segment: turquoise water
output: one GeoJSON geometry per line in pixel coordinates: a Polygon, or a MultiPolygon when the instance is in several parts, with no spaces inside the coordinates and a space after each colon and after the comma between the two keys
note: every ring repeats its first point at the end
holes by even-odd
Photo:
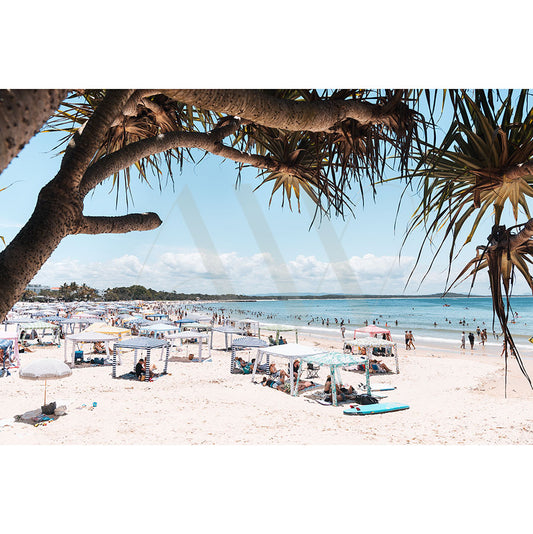
{"type": "MultiPolygon", "coordinates": [[[[475,333],[476,328],[487,329],[488,337],[487,346],[501,347],[500,328],[496,319],[493,331],[492,306],[490,297],[452,298],[383,298],[353,299],[303,299],[283,301],[231,302],[205,303],[195,307],[204,311],[221,313],[234,319],[241,319],[247,317],[267,323],[284,324],[298,326],[301,331],[306,331],[321,336],[338,338],[340,334],[340,321],[343,320],[346,328],[346,338],[353,338],[353,328],[364,326],[366,321],[370,324],[389,327],[394,341],[403,342],[404,330],[412,330],[416,341],[428,344],[435,342],[442,344],[458,345],[463,329],[467,335],[471,331],[475,333]],[[465,325],[461,324],[464,319],[465,325]]],[[[509,326],[519,347],[532,353],[533,345],[527,342],[533,334],[533,297],[513,297],[512,304],[516,321],[509,326]]]]}

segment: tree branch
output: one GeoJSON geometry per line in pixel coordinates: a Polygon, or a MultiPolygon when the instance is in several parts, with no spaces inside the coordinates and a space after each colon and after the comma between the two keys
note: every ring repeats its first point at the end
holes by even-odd
{"type": "Polygon", "coordinates": [[[156,213],[151,212],[147,213],[137,213],[120,216],[111,217],[101,216],[84,216],[74,234],[86,234],[123,233],[134,231],[145,231],[155,229],[161,225],[162,221],[156,213]]]}
{"type": "Polygon", "coordinates": [[[390,116],[383,113],[383,108],[379,105],[354,100],[309,102],[287,100],[275,97],[259,90],[171,90],[165,89],[160,92],[175,100],[199,107],[240,117],[268,127],[297,131],[329,132],[338,123],[349,118],[357,120],[361,124],[389,123],[390,116]]]}
{"type": "Polygon", "coordinates": [[[267,157],[247,154],[222,144],[221,140],[235,131],[238,121],[232,120],[208,133],[188,132],[170,132],[129,144],[125,147],[102,158],[88,168],[80,185],[80,192],[83,197],[106,178],[132,165],[136,162],[145,157],[158,153],[177,148],[197,148],[237,162],[274,171],[283,171],[289,173],[291,168],[285,165],[279,164],[267,157]]]}
{"type": "Polygon", "coordinates": [[[60,170],[56,177],[57,181],[65,181],[69,188],[73,189],[78,186],[97,149],[101,144],[108,129],[117,115],[124,106],[134,91],[130,90],[108,90],[105,96],[83,128],[80,135],[75,135],[69,145],[63,158],[60,170]]]}

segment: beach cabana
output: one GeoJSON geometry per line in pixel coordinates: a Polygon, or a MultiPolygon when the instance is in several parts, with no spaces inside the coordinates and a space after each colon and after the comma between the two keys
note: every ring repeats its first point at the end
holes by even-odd
{"type": "Polygon", "coordinates": [[[33,321],[35,322],[23,323],[18,323],[17,328],[19,332],[25,331],[26,334],[33,332],[41,331],[41,334],[43,337],[48,334],[52,336],[52,344],[58,344],[59,340],[59,327],[56,325],[42,321],[33,321]]]}
{"type": "Polygon", "coordinates": [[[298,343],[298,329],[295,327],[287,325],[280,325],[261,323],[258,329],[258,337],[261,338],[261,332],[271,332],[275,333],[275,340],[277,345],[279,339],[280,333],[285,332],[295,332],[295,343],[298,343]]]}
{"type": "Polygon", "coordinates": [[[11,365],[8,367],[19,367],[20,365],[19,353],[18,336],[16,332],[0,332],[0,348],[3,349],[4,353],[2,360],[2,367],[6,367],[6,356],[8,356],[11,361],[11,365]]]}
{"type": "Polygon", "coordinates": [[[92,324],[83,331],[86,332],[94,332],[112,335],[118,335],[119,340],[126,336],[130,336],[130,330],[125,328],[115,327],[108,325],[104,322],[100,322],[92,324]]]}
{"type": "MultiPolygon", "coordinates": [[[[359,355],[347,354],[336,352],[329,352],[315,355],[302,356],[302,361],[315,364],[322,366],[328,366],[332,380],[332,401],[333,405],[337,406],[337,384],[342,384],[340,376],[340,369],[343,367],[361,364],[365,364],[366,374],[366,383],[367,395],[371,394],[369,371],[368,359],[359,355]]],[[[298,386],[303,366],[300,366],[295,389],[298,394],[298,386]]]]}
{"type": "MultiPolygon", "coordinates": [[[[327,352],[313,347],[305,346],[293,343],[288,344],[271,346],[258,349],[258,355],[255,362],[252,374],[252,381],[254,381],[255,376],[258,365],[260,365],[263,355],[266,355],[266,363],[270,365],[270,356],[285,358],[289,361],[289,371],[291,389],[289,394],[294,395],[295,387],[293,373],[293,367],[295,359],[302,359],[307,356],[307,357],[314,356],[327,352]]],[[[300,370],[302,367],[300,364],[300,370]]]]}
{"type": "Polygon", "coordinates": [[[157,339],[145,337],[137,337],[126,340],[122,340],[114,344],[113,351],[113,357],[112,378],[117,378],[116,371],[118,351],[122,349],[134,349],[134,367],[138,361],[137,357],[138,351],[145,351],[145,376],[147,383],[149,380],[151,351],[158,348],[166,349],[166,355],[164,367],[162,375],[167,374],[170,345],[166,339],[157,339]]]}
{"type": "Polygon", "coordinates": [[[376,336],[385,334],[387,337],[387,339],[390,339],[390,330],[386,328],[379,327],[375,325],[370,325],[360,328],[356,328],[354,332],[354,340],[358,334],[365,336],[376,336]]]}
{"type": "Polygon", "coordinates": [[[398,358],[397,345],[395,342],[371,337],[357,338],[351,345],[354,346],[365,349],[365,354],[370,358],[372,357],[374,348],[383,348],[391,350],[391,354],[395,359],[396,370],[396,374],[399,374],[399,362],[398,358]]]}
{"type": "Polygon", "coordinates": [[[236,322],[236,327],[239,328],[245,332],[249,332],[253,335],[258,334],[260,325],[259,321],[247,318],[236,322]]]}
{"type": "Polygon", "coordinates": [[[168,315],[167,314],[157,313],[152,313],[145,315],[145,319],[152,321],[160,320],[164,319],[168,319],[168,315]]]}
{"type": "Polygon", "coordinates": [[[229,326],[226,325],[222,326],[218,326],[214,327],[211,331],[211,335],[210,346],[212,349],[213,333],[214,331],[224,333],[225,339],[225,350],[228,350],[228,335],[231,344],[234,335],[241,335],[243,334],[242,330],[229,326]]]}
{"type": "MultiPolygon", "coordinates": [[[[237,338],[232,341],[231,348],[232,350],[231,354],[230,371],[232,374],[235,373],[235,358],[237,349],[260,348],[268,346],[268,342],[255,337],[249,336],[237,338]]],[[[257,357],[256,362],[257,364],[257,357]]]]}
{"type": "Polygon", "coordinates": [[[175,325],[170,325],[166,323],[157,321],[150,324],[146,324],[139,327],[139,335],[143,336],[157,337],[159,333],[162,335],[178,331],[179,327],[175,325]]]}
{"type": "Polygon", "coordinates": [[[196,323],[196,321],[195,319],[187,318],[181,318],[183,319],[178,319],[174,321],[176,324],[180,325],[180,329],[181,331],[181,326],[188,323],[196,323]]]}
{"type": "Polygon", "coordinates": [[[97,332],[80,332],[80,333],[68,335],[65,337],[64,350],[64,359],[65,363],[68,363],[67,358],[67,342],[71,342],[72,348],[70,355],[70,360],[73,365],[75,362],[75,352],[78,348],[78,347],[84,343],[89,343],[91,344],[100,342],[104,343],[107,357],[110,358],[109,343],[113,341],[118,341],[119,337],[116,335],[104,334],[97,332]]]}
{"type": "Polygon", "coordinates": [[[168,334],[165,335],[165,338],[170,341],[171,347],[175,347],[174,342],[180,339],[180,344],[183,344],[184,341],[187,342],[187,348],[188,346],[188,341],[194,339],[198,339],[198,359],[202,362],[202,350],[203,340],[205,340],[208,345],[208,360],[211,356],[211,347],[208,342],[210,334],[206,332],[200,332],[187,331],[183,332],[180,332],[168,334]]]}

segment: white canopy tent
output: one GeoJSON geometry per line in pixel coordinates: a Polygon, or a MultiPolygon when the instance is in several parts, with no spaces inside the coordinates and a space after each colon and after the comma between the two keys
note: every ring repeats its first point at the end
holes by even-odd
{"type": "Polygon", "coordinates": [[[250,332],[251,335],[257,335],[259,331],[259,327],[260,325],[259,321],[248,318],[236,321],[236,327],[239,328],[245,332],[250,332]]]}
{"type": "Polygon", "coordinates": [[[148,324],[144,325],[139,328],[139,335],[147,335],[150,337],[156,337],[158,334],[165,335],[171,332],[177,332],[180,327],[176,325],[170,325],[163,322],[152,322],[152,324],[148,324]]]}
{"type": "MultiPolygon", "coordinates": [[[[344,346],[349,345],[353,347],[358,347],[360,352],[360,349],[364,349],[365,354],[369,359],[372,357],[374,348],[386,348],[384,349],[391,348],[391,354],[395,359],[396,370],[396,374],[399,374],[399,363],[398,358],[397,345],[395,342],[372,337],[366,337],[364,338],[359,338],[354,340],[353,343],[349,343],[345,342],[344,346]]],[[[386,354],[382,355],[383,356],[387,356],[386,354]]]]}
{"type": "Polygon", "coordinates": [[[213,327],[211,331],[210,348],[212,348],[213,340],[213,334],[216,330],[216,332],[224,333],[225,339],[225,350],[228,351],[228,337],[229,335],[230,346],[233,339],[233,335],[243,335],[242,330],[229,326],[216,326],[218,327],[213,327]]]}
{"type": "Polygon", "coordinates": [[[276,345],[279,341],[280,333],[283,332],[295,332],[295,339],[296,345],[298,342],[298,329],[295,327],[287,325],[280,325],[264,323],[260,323],[258,330],[258,337],[261,338],[261,331],[266,332],[275,332],[275,339],[276,345]]]}
{"type": "Polygon", "coordinates": [[[79,345],[85,343],[95,343],[102,342],[105,344],[106,354],[109,359],[110,357],[109,343],[112,341],[118,341],[119,337],[118,335],[113,335],[96,332],[88,332],[87,331],[69,335],[65,336],[64,351],[64,360],[67,364],[67,342],[71,342],[72,348],[70,355],[70,360],[73,365],[74,363],[74,354],[79,345]]]}
{"type": "MultiPolygon", "coordinates": [[[[327,365],[330,369],[330,375],[332,379],[332,404],[337,407],[337,398],[336,387],[342,383],[339,370],[341,367],[344,368],[351,365],[366,364],[366,384],[367,394],[371,395],[368,360],[366,356],[363,356],[333,352],[328,352],[317,355],[303,356],[302,360],[320,365],[327,365]]],[[[300,380],[302,366],[300,366],[297,382],[296,391],[298,391],[297,387],[300,380]]]]}
{"type": "Polygon", "coordinates": [[[252,381],[254,381],[257,368],[261,361],[263,355],[266,355],[269,363],[269,357],[274,356],[284,358],[289,360],[289,364],[290,372],[289,371],[291,389],[290,394],[294,396],[295,385],[293,375],[293,367],[295,359],[304,359],[305,357],[314,356],[326,353],[327,351],[313,347],[305,346],[294,343],[289,343],[282,345],[276,345],[258,349],[258,354],[254,366],[252,374],[252,381]]]}
{"type": "Polygon", "coordinates": [[[210,337],[210,334],[206,332],[184,331],[165,335],[165,339],[170,340],[171,348],[175,346],[174,341],[179,339],[181,344],[183,344],[183,340],[187,342],[193,339],[198,339],[198,359],[202,362],[202,345],[204,344],[203,340],[206,340],[208,347],[208,359],[212,358],[211,357],[211,347],[208,341],[210,337]]]}

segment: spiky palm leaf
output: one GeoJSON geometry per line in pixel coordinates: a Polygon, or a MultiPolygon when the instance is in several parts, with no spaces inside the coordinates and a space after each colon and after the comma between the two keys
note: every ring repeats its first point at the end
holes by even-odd
{"type": "MultiPolygon", "coordinates": [[[[516,221],[521,207],[526,217],[530,217],[527,199],[533,196],[533,175],[510,179],[507,175],[508,170],[530,160],[533,154],[533,109],[522,116],[528,93],[523,90],[515,102],[511,90],[496,113],[489,106],[489,99],[484,93],[476,92],[477,103],[465,91],[456,104],[457,114],[453,124],[440,146],[420,155],[418,166],[413,173],[414,178],[420,178],[419,190],[422,198],[409,226],[405,239],[416,229],[425,228],[425,235],[423,245],[434,242],[434,237],[441,236],[434,259],[450,238],[449,265],[460,250],[471,241],[480,223],[488,212],[494,212],[494,224],[500,224],[504,205],[510,204],[516,221]],[[457,241],[460,234],[467,227],[468,233],[458,249],[457,241]],[[516,103],[515,114],[510,112],[516,103]]],[[[424,275],[429,272],[432,262],[424,275]]]]}
{"type": "MultiPolygon", "coordinates": [[[[197,131],[214,126],[220,117],[217,113],[200,110],[175,101],[163,95],[155,95],[143,99],[137,106],[137,111],[134,115],[123,116],[119,122],[109,129],[105,141],[95,155],[95,160],[105,155],[118,150],[134,142],[152,137],[158,134],[174,131],[197,131]]],[[[105,93],[100,90],[91,90],[71,94],[48,124],[48,131],[64,132],[65,136],[60,140],[58,147],[63,145],[85,124],[101,101],[105,93]]],[[[173,182],[172,167],[173,161],[177,161],[181,168],[185,158],[195,161],[190,151],[179,148],[145,158],[137,162],[134,167],[142,181],[150,185],[148,173],[156,175],[160,189],[168,183],[161,182],[165,175],[173,182]],[[164,163],[166,174],[161,168],[164,163]]],[[[112,186],[116,191],[117,199],[122,188],[127,202],[131,194],[131,169],[127,168],[123,172],[113,175],[112,186]]]]}
{"type": "Polygon", "coordinates": [[[479,225],[488,212],[494,215],[494,226],[487,247],[478,247],[478,254],[463,270],[447,291],[466,276],[472,276],[472,286],[477,274],[487,267],[489,277],[494,313],[500,323],[504,336],[505,370],[506,385],[508,348],[516,358],[522,372],[533,387],[508,327],[510,301],[516,268],[523,276],[533,291],[533,281],[528,267],[533,250],[531,239],[515,247],[510,246],[513,228],[507,229],[500,224],[504,207],[510,205],[516,223],[521,208],[529,220],[531,218],[527,200],[533,196],[533,174],[511,172],[518,167],[531,161],[533,154],[533,109],[528,109],[529,92],[523,89],[516,98],[511,90],[501,99],[498,108],[492,91],[475,91],[473,99],[464,91],[455,102],[455,119],[442,144],[438,149],[433,148],[421,156],[414,175],[419,177],[422,200],[412,219],[406,238],[417,228],[424,227],[425,237],[415,264],[416,269],[424,246],[440,232],[441,238],[433,258],[423,278],[427,275],[445,242],[450,241],[448,279],[453,259],[464,246],[471,241],[479,225]],[[458,237],[465,229],[469,230],[462,244],[458,247],[458,237]]]}

